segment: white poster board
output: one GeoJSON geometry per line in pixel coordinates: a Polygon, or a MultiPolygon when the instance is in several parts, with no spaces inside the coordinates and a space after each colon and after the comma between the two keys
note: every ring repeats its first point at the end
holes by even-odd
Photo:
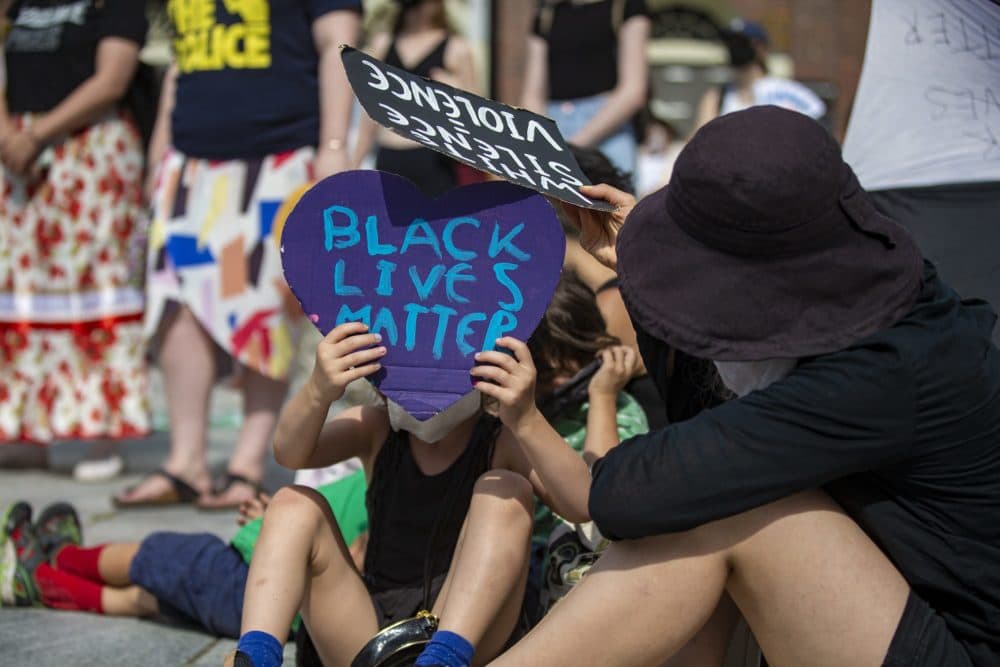
{"type": "Polygon", "coordinates": [[[873,0],[865,60],[843,152],[865,188],[871,190],[1000,180],[1000,6],[988,0],[873,0]]]}

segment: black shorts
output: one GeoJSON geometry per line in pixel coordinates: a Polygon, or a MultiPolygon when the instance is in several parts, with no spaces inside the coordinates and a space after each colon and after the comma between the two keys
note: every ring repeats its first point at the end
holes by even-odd
{"type": "MultiPolygon", "coordinates": [[[[369,594],[376,613],[379,629],[383,628],[394,623],[414,616],[423,609],[424,587],[420,586],[404,588],[391,588],[383,590],[375,590],[372,586],[368,585],[369,594]]],[[[429,604],[427,611],[432,607],[443,585],[447,572],[433,578],[429,590],[429,604]]]]}
{"type": "Polygon", "coordinates": [[[901,619],[892,640],[883,667],[984,667],[1000,664],[1000,657],[988,650],[978,651],[959,640],[947,626],[943,618],[911,590],[901,619]]]}

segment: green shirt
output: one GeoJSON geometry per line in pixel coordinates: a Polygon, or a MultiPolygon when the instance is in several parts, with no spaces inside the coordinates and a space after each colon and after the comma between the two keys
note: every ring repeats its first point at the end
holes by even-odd
{"type": "MultiPolygon", "coordinates": [[[[316,489],[329,503],[346,544],[350,545],[359,535],[367,529],[367,516],[365,504],[366,482],[363,470],[359,470],[343,478],[321,486],[316,489]]],[[[258,518],[246,524],[236,533],[231,542],[232,546],[240,552],[246,562],[250,563],[252,553],[259,536],[262,519],[258,518]]]]}
{"type": "MultiPolygon", "coordinates": [[[[320,486],[316,489],[328,502],[336,519],[345,543],[349,545],[363,532],[367,529],[367,515],[365,503],[366,481],[363,469],[359,470],[341,479],[320,486]]],[[[234,536],[230,544],[243,556],[246,563],[250,563],[253,550],[260,533],[262,518],[258,518],[244,525],[234,536]]],[[[292,632],[297,631],[302,619],[297,614],[292,625],[292,632]]]]}
{"type": "MultiPolygon", "coordinates": [[[[616,418],[619,441],[649,432],[649,428],[644,411],[635,399],[625,392],[620,392],[618,396],[616,418]]],[[[574,450],[581,454],[585,443],[589,403],[582,403],[577,410],[568,412],[557,419],[552,424],[554,428],[574,450]]],[[[533,534],[533,544],[542,546],[546,545],[550,534],[560,521],[556,515],[545,505],[539,502],[536,506],[533,534]]]]}

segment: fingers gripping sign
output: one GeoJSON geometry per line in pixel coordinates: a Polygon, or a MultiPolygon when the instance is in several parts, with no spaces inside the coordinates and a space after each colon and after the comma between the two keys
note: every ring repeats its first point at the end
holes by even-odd
{"type": "Polygon", "coordinates": [[[515,429],[535,408],[535,394],[536,370],[527,345],[520,340],[510,337],[504,337],[496,340],[497,347],[510,350],[511,355],[499,350],[481,352],[475,355],[476,365],[470,371],[472,377],[480,379],[475,384],[476,389],[485,395],[496,399],[500,405],[499,418],[508,428],[515,429]]]}
{"type": "Polygon", "coordinates": [[[580,243],[583,248],[603,264],[613,269],[617,269],[617,260],[615,245],[618,234],[628,215],[637,202],[634,196],[605,184],[589,186],[582,186],[581,191],[584,195],[597,201],[604,201],[614,206],[614,210],[609,212],[580,207],[563,202],[563,210],[569,222],[580,231],[580,243]]]}
{"type": "Polygon", "coordinates": [[[368,327],[362,322],[347,322],[332,329],[317,347],[315,366],[310,381],[323,401],[332,402],[340,399],[349,383],[377,372],[381,367],[380,359],[386,354],[387,348],[379,345],[382,339],[381,335],[376,333],[368,333],[368,327]]]}

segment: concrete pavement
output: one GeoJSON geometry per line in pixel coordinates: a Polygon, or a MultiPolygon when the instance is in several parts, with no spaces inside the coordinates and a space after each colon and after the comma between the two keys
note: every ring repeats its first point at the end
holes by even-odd
{"type": "MultiPolygon", "coordinates": [[[[221,665],[225,653],[233,648],[236,642],[211,636],[201,631],[159,620],[126,619],[42,609],[4,609],[0,609],[0,667],[115,666],[174,667],[184,665],[221,665]]],[[[64,443],[53,446],[48,453],[55,470],[0,468],[0,504],[4,505],[21,498],[32,503],[36,512],[55,500],[69,500],[76,506],[84,526],[84,543],[91,544],[112,541],[137,541],[155,530],[210,532],[229,540],[236,529],[234,512],[204,512],[188,507],[120,511],[113,509],[109,497],[121,487],[141,479],[142,472],[157,468],[167,452],[167,439],[161,432],[144,441],[125,443],[122,448],[130,474],[108,483],[82,484],[74,481],[67,471],[88,447],[83,443],[64,443]]],[[[222,467],[236,437],[235,429],[213,429],[210,441],[210,463],[222,467]]],[[[270,462],[264,484],[272,488],[291,480],[291,473],[270,462]]],[[[294,665],[294,646],[286,649],[285,665],[294,665]]]]}

